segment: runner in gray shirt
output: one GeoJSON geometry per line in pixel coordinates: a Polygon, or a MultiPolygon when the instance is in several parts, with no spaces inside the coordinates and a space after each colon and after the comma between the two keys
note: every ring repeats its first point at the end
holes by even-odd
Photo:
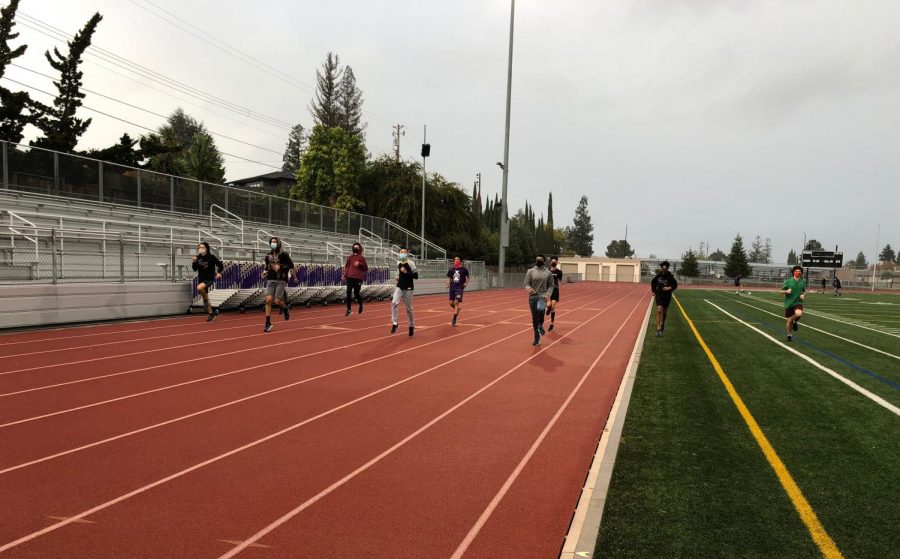
{"type": "Polygon", "coordinates": [[[550,271],[544,266],[545,258],[542,253],[536,256],[536,265],[527,271],[524,280],[524,284],[529,296],[529,306],[531,311],[534,333],[533,346],[540,345],[541,337],[545,332],[543,327],[544,317],[549,292],[553,285],[553,277],[550,271]]]}

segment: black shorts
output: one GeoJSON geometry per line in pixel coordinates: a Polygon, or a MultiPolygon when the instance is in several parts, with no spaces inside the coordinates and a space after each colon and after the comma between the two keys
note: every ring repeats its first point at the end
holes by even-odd
{"type": "Polygon", "coordinates": [[[558,287],[554,287],[551,292],[550,299],[552,301],[559,302],[559,289],[558,287]]]}
{"type": "Polygon", "coordinates": [[[656,304],[657,306],[661,306],[667,309],[671,303],[672,297],[671,295],[661,295],[657,294],[655,298],[656,304]]]}
{"type": "Polygon", "coordinates": [[[795,305],[785,309],[785,318],[789,318],[794,316],[796,310],[803,310],[803,306],[804,305],[800,304],[799,305],[795,305]]]}

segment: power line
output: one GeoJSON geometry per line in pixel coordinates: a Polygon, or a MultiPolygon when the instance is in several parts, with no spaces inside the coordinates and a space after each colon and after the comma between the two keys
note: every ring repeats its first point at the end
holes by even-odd
{"type": "MultiPolygon", "coordinates": [[[[93,94],[144,112],[160,117],[167,120],[169,117],[144,108],[103,94],[86,88],[82,87],[82,91],[93,94]]],[[[280,155],[282,153],[265,147],[256,145],[242,140],[237,139],[215,131],[207,130],[210,134],[229,140],[250,146],[262,150],[280,155]]],[[[10,63],[10,65],[24,70],[54,80],[53,76],[47,75],[14,63],[10,63]]]]}
{"type": "MultiPolygon", "coordinates": [[[[289,122],[267,115],[217,96],[185,83],[181,82],[96,45],[91,45],[87,53],[125,70],[136,74],[144,78],[186,94],[201,97],[206,101],[217,105],[237,113],[243,114],[269,123],[289,127],[293,125],[289,122]]],[[[18,22],[26,27],[51,38],[66,41],[71,40],[72,36],[64,31],[20,11],[18,15],[26,20],[18,22]]]]}
{"type": "Polygon", "coordinates": [[[155,12],[133,0],[127,0],[132,4],[169,24],[235,58],[268,74],[290,85],[314,93],[315,88],[296,79],[286,73],[259,60],[232,46],[149,0],[145,0],[145,3],[190,27],[210,39],[205,38],[155,12]]]}
{"type": "MultiPolygon", "coordinates": [[[[84,105],[81,105],[84,109],[122,122],[152,132],[156,132],[151,128],[147,127],[107,113],[84,105]]],[[[3,75],[2,79],[6,80],[29,89],[53,97],[57,96],[54,94],[7,77],[3,75]]],[[[220,151],[219,153],[224,156],[227,156],[260,165],[280,170],[280,167],[275,167],[271,165],[232,154],[220,151]]]]}

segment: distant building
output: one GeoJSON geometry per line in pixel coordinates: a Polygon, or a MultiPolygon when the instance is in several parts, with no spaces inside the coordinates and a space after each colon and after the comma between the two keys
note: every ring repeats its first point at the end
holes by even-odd
{"type": "Polygon", "coordinates": [[[621,282],[639,283],[643,260],[638,259],[579,257],[570,257],[562,256],[558,258],[560,269],[565,273],[581,274],[583,280],[588,281],[621,282]]]}
{"type": "Polygon", "coordinates": [[[231,181],[227,184],[229,186],[275,195],[286,195],[296,183],[295,177],[292,173],[285,171],[274,172],[252,177],[231,181]]]}

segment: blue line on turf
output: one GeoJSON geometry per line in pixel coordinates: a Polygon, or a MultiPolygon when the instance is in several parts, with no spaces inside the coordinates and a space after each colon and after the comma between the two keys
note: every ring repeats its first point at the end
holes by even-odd
{"type": "MultiPolygon", "coordinates": [[[[900,385],[870,370],[849,361],[804,339],[800,338],[795,335],[792,339],[814,350],[856,370],[881,382],[896,390],[900,390],[900,385]]],[[[748,322],[755,323],[769,330],[776,331],[781,331],[781,329],[765,323],[754,321],[748,317],[732,310],[731,313],[748,322]]]]}

